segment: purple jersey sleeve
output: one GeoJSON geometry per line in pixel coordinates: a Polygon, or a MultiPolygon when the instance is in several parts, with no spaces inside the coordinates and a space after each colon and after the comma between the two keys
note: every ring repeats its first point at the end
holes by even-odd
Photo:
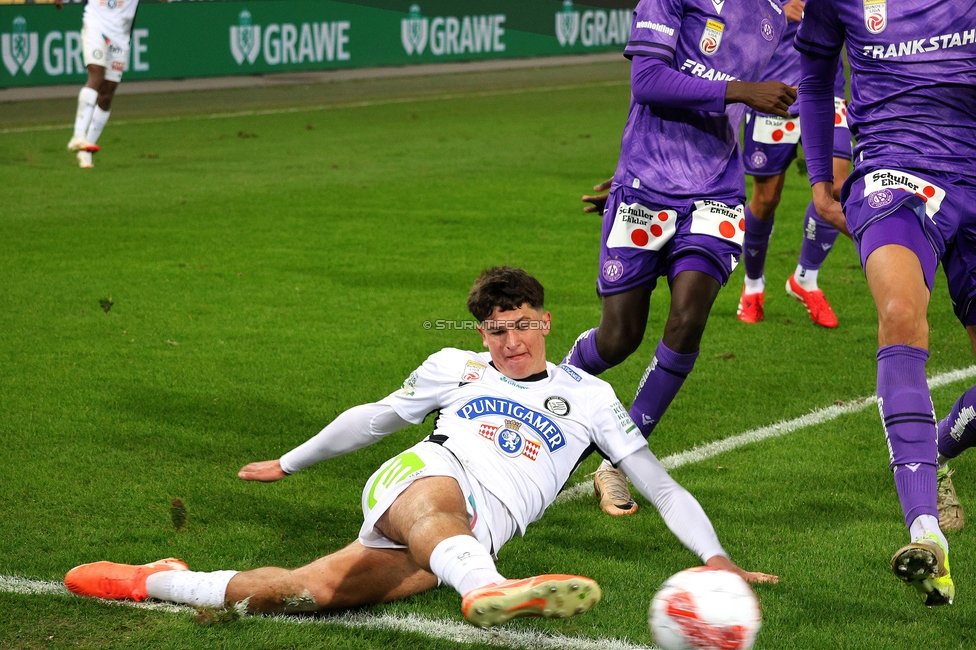
{"type": "Polygon", "coordinates": [[[831,7],[830,0],[808,0],[804,8],[804,14],[795,38],[795,48],[801,52],[815,58],[832,58],[839,54],[845,40],[845,28],[838,18],[837,13],[831,7]]]}
{"type": "Polygon", "coordinates": [[[724,111],[727,81],[714,81],[691,76],[671,69],[666,62],[658,58],[643,56],[634,56],[631,72],[631,82],[634,101],[641,104],[717,112],[724,111]]]}
{"type": "Polygon", "coordinates": [[[630,39],[624,51],[624,56],[631,59],[635,56],[644,56],[657,58],[672,64],[674,60],[682,19],[683,9],[681,0],[661,0],[657,2],[640,2],[635,10],[630,39]]]}
{"type": "Polygon", "coordinates": [[[835,69],[838,65],[838,58],[813,58],[806,54],[800,54],[801,79],[799,85],[800,120],[803,130],[803,145],[811,185],[833,179],[832,160],[834,148],[834,81],[836,77],[835,69]]]}

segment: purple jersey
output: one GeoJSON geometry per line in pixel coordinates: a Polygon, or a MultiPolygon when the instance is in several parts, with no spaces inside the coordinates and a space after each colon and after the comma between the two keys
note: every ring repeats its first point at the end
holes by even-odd
{"type": "Polygon", "coordinates": [[[975,0],[902,0],[890,3],[885,0],[808,0],[796,40],[796,48],[811,58],[836,59],[846,39],[851,75],[851,102],[847,116],[856,142],[855,168],[874,169],[883,167],[937,170],[976,178],[976,19],[975,0]]]}
{"type": "MultiPolygon", "coordinates": [[[[711,112],[638,104],[632,98],[614,183],[685,204],[704,198],[745,201],[745,182],[737,144],[737,133],[745,108],[744,104],[732,104],[722,112],[711,112]]],[[[635,11],[630,41],[625,50],[625,57],[646,56],[662,59],[674,69],[689,75],[718,82],[734,80],[758,81],[786,27],[783,9],[776,0],[743,0],[736,3],[714,0],[641,0],[635,11]]]]}
{"type": "MultiPolygon", "coordinates": [[[[800,80],[800,58],[799,53],[794,46],[794,40],[800,23],[795,21],[788,21],[785,32],[761,78],[762,81],[779,81],[796,87],[800,80]]],[[[835,97],[844,98],[846,82],[843,65],[838,65],[837,73],[835,77],[834,93],[835,97]]],[[[799,107],[798,102],[790,110],[795,111],[799,107]]]]}

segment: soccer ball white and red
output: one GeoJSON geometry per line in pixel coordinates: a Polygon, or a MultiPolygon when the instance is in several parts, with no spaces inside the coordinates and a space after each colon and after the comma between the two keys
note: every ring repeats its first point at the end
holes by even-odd
{"type": "Polygon", "coordinates": [[[668,579],[653,598],[649,612],[649,625],[655,641],[663,650],[751,650],[761,625],[761,612],[758,600],[748,583],[738,575],[729,571],[702,566],[683,570],[668,579]]]}

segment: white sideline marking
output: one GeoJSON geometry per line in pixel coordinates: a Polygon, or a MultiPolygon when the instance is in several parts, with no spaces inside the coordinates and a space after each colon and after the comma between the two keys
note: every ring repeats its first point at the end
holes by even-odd
{"type": "MultiPolygon", "coordinates": [[[[717,441],[663,458],[661,462],[669,471],[688,464],[699,462],[745,445],[770,438],[777,437],[811,426],[832,420],[844,414],[854,413],[876,404],[876,396],[872,395],[839,405],[834,405],[820,409],[794,419],[777,423],[717,441]]],[[[934,376],[928,380],[930,390],[961,380],[976,376],[976,364],[969,367],[947,372],[934,376]]],[[[560,503],[576,499],[593,493],[592,481],[585,481],[566,489],[556,497],[555,503],[560,503]]]]}
{"type": "MultiPolygon", "coordinates": [[[[484,630],[452,620],[426,618],[411,614],[391,614],[346,613],[316,617],[268,616],[272,620],[294,624],[340,625],[345,627],[417,633],[433,638],[471,644],[477,643],[511,648],[567,650],[654,650],[657,646],[648,646],[615,639],[589,639],[507,629],[484,630]]],[[[817,410],[792,420],[780,422],[664,458],[661,462],[669,470],[710,458],[729,450],[835,419],[844,414],[858,412],[876,403],[876,396],[871,396],[817,410]]],[[[71,595],[62,583],[43,581],[0,575],[0,591],[33,595],[71,595]]],[[[976,376],[976,364],[969,367],[936,375],[928,380],[929,388],[933,389],[976,376]]],[[[177,613],[194,613],[190,607],[158,602],[101,601],[121,606],[177,613]]],[[[556,498],[558,504],[592,492],[592,484],[586,481],[566,490],[556,498]]]]}
{"type": "MultiPolygon", "coordinates": [[[[513,648],[559,650],[654,650],[655,646],[647,646],[614,639],[593,639],[582,637],[569,637],[538,632],[503,629],[486,630],[452,620],[440,619],[428,619],[418,615],[389,613],[371,614],[359,612],[319,616],[270,616],[264,617],[279,622],[289,624],[339,625],[343,627],[416,633],[432,638],[470,644],[481,644],[513,648]]],[[[0,591],[5,592],[32,595],[53,595],[70,596],[71,594],[62,583],[27,579],[14,576],[0,576],[0,591]]],[[[193,614],[197,611],[191,607],[153,601],[138,603],[130,601],[99,601],[105,604],[173,613],[193,614]]]]}
{"type": "MultiPolygon", "coordinates": [[[[222,119],[241,117],[262,116],[324,111],[414,103],[429,101],[444,101],[468,98],[480,98],[593,88],[603,88],[630,85],[630,80],[548,86],[490,91],[479,91],[360,101],[344,103],[289,107],[208,114],[200,114],[128,120],[113,120],[113,127],[129,125],[156,124],[199,120],[222,119]]],[[[73,129],[73,124],[60,124],[5,128],[0,130],[0,134],[52,131],[73,129]]]]}

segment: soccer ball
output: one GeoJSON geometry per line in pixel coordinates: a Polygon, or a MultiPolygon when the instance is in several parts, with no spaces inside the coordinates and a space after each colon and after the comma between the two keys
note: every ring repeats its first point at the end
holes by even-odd
{"type": "Polygon", "coordinates": [[[738,575],[729,571],[702,566],[684,570],[669,578],[653,598],[649,611],[649,624],[654,641],[664,650],[751,650],[761,625],[761,613],[758,600],[748,583],[738,575]]]}

